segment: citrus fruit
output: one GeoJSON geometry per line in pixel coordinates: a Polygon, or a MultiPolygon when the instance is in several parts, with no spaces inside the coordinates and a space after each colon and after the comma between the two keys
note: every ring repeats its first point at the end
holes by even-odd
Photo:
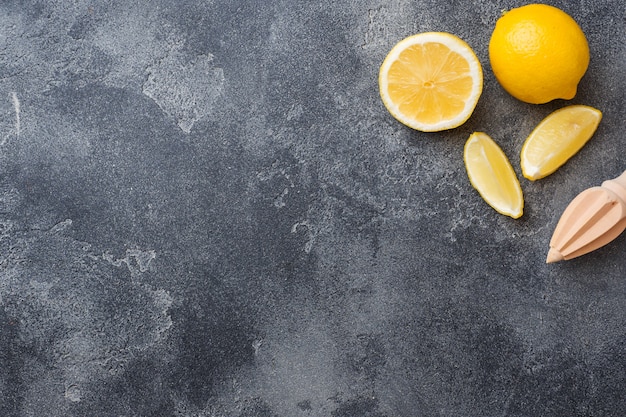
{"type": "Polygon", "coordinates": [[[601,111],[592,107],[583,105],[571,105],[555,111],[541,121],[526,139],[521,151],[521,166],[523,175],[530,180],[540,179],[554,172],[582,148],[594,133],[602,117],[601,111]]]}
{"type": "Polygon", "coordinates": [[[469,45],[454,35],[442,32],[427,32],[411,36],[402,40],[392,48],[382,63],[379,74],[379,87],[382,100],[389,112],[400,122],[414,129],[429,132],[450,129],[463,124],[471,115],[482,91],[483,75],[481,66],[475,54],[469,45]]]}
{"type": "Polygon", "coordinates": [[[464,162],[470,182],[488,204],[499,213],[515,218],[522,216],[524,204],[522,190],[520,184],[509,160],[499,146],[486,134],[482,132],[474,132],[468,139],[464,148],[464,162]]]}
{"type": "Polygon", "coordinates": [[[585,35],[575,20],[563,11],[555,7],[542,4],[530,4],[506,12],[497,21],[489,43],[489,56],[492,69],[497,79],[504,89],[516,98],[525,102],[537,104],[546,103],[555,99],[570,99],[575,96],[578,84],[587,69],[589,62],[589,49],[585,35]]]}

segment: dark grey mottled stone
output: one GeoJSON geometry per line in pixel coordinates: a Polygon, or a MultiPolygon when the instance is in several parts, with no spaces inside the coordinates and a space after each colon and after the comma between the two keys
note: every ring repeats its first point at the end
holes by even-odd
{"type": "Polygon", "coordinates": [[[593,60],[574,101],[600,108],[605,116],[593,140],[561,170],[535,184],[522,179],[526,202],[525,216],[515,222],[492,211],[469,185],[461,158],[464,141],[473,130],[484,130],[501,144],[519,174],[517,158],[525,136],[545,115],[567,102],[535,106],[519,103],[498,86],[488,64],[487,41],[500,11],[519,4],[511,1],[238,1],[14,1],[0,3],[0,416],[164,416],[305,417],[624,416],[626,380],[626,237],[582,258],[555,265],[544,264],[548,239],[563,208],[578,192],[623,172],[626,43],[623,1],[550,1],[575,16],[588,36],[593,60]],[[391,46],[405,36],[427,30],[450,31],[466,39],[475,49],[485,69],[485,91],[472,118],[460,128],[436,134],[421,134],[397,124],[381,105],[376,86],[378,66],[391,46]]]}

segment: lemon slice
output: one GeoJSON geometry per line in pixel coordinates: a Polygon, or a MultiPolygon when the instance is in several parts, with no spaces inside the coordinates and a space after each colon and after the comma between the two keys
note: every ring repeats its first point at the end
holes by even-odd
{"type": "Polygon", "coordinates": [[[509,160],[499,146],[486,134],[482,132],[474,132],[468,139],[464,148],[464,160],[470,182],[488,204],[500,213],[518,219],[523,213],[523,196],[521,186],[509,160]]]}
{"type": "Polygon", "coordinates": [[[552,113],[539,123],[526,140],[521,151],[521,166],[523,175],[530,180],[536,180],[544,177],[554,172],[582,148],[594,133],[602,117],[601,111],[592,107],[583,105],[572,105],[560,109],[552,113]]]}
{"type": "Polygon", "coordinates": [[[393,47],[382,63],[379,74],[379,87],[382,100],[389,112],[400,122],[414,129],[429,132],[450,129],[463,124],[471,115],[479,99],[483,85],[483,75],[480,63],[470,46],[462,40],[454,35],[442,32],[427,32],[405,38],[393,47]]]}

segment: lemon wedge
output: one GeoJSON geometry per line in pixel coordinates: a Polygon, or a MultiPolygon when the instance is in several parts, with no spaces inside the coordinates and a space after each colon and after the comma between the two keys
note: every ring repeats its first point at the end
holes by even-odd
{"type": "Polygon", "coordinates": [[[500,147],[486,134],[482,132],[474,132],[468,139],[464,148],[464,162],[470,182],[488,204],[498,212],[513,218],[522,217],[524,204],[521,186],[509,160],[500,147]]]}
{"type": "Polygon", "coordinates": [[[454,128],[464,123],[472,114],[481,94],[483,85],[483,75],[480,63],[470,46],[455,35],[443,32],[427,32],[411,36],[402,40],[392,48],[382,63],[379,74],[379,87],[382,100],[389,112],[400,122],[414,129],[427,132],[439,131],[454,128]]]}
{"type": "Polygon", "coordinates": [[[544,177],[554,172],[582,148],[593,135],[602,117],[601,111],[592,107],[583,105],[571,105],[555,111],[542,120],[526,139],[521,151],[521,166],[524,177],[533,181],[544,177]]]}

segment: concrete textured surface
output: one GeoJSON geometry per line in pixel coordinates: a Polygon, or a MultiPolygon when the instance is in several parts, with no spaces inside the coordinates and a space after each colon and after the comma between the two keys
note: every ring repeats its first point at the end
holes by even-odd
{"type": "Polygon", "coordinates": [[[565,416],[626,416],[626,235],[592,254],[564,263],[545,265],[549,237],[563,209],[578,192],[623,173],[626,123],[626,6],[622,0],[549,1],[574,16],[588,36],[592,60],[575,99],[538,106],[520,103],[501,89],[488,66],[488,38],[501,11],[524,3],[514,1],[400,0],[327,1],[157,0],[153,1],[5,0],[0,5],[0,416],[370,417],[565,416]],[[474,114],[463,127],[426,135],[403,127],[386,112],[377,94],[378,67],[389,49],[403,37],[423,31],[451,31],[467,41],[476,51],[485,71],[485,89],[474,114]],[[524,138],[544,116],[571,102],[600,108],[605,116],[593,139],[558,172],[536,183],[521,179],[526,201],[525,215],[516,221],[493,212],[470,185],[462,161],[463,144],[472,131],[486,131],[501,145],[521,178],[518,157],[524,138]]]}

